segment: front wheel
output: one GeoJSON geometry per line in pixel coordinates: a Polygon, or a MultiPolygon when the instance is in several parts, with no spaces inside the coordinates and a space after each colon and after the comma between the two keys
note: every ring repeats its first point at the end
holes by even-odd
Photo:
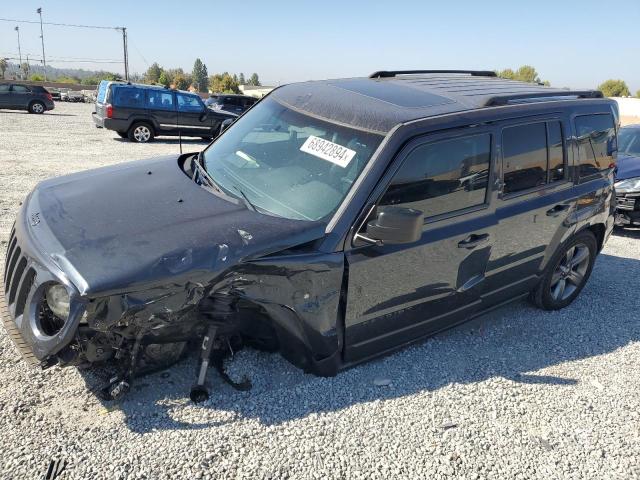
{"type": "Polygon", "coordinates": [[[131,126],[128,132],[128,138],[132,141],[140,143],[145,143],[153,140],[154,136],[153,130],[151,126],[145,123],[136,123],[131,126]]]}
{"type": "Polygon", "coordinates": [[[591,273],[597,252],[597,242],[595,236],[589,231],[583,231],[561,246],[551,260],[538,286],[532,293],[532,300],[538,307],[547,310],[556,310],[566,307],[576,298],[584,287],[591,273]]]}
{"type": "Polygon", "coordinates": [[[29,112],[35,114],[43,114],[46,109],[45,105],[41,102],[35,101],[37,102],[32,102],[29,106],[29,112]]]}

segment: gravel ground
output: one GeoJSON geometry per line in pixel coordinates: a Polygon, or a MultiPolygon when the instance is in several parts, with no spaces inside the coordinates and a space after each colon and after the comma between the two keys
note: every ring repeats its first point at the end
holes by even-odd
{"type": "MultiPolygon", "coordinates": [[[[0,326],[0,478],[5,479],[41,479],[52,457],[69,462],[60,479],[269,478],[396,478],[541,479],[562,478],[625,479],[640,477],[640,231],[615,232],[597,261],[590,282],[574,305],[554,314],[537,310],[525,302],[515,303],[404,351],[326,379],[303,374],[278,356],[244,350],[230,364],[231,376],[249,375],[255,387],[249,392],[234,392],[211,372],[216,391],[209,402],[196,406],[188,401],[188,390],[194,376],[194,359],[188,359],[164,372],[141,378],[124,402],[101,402],[91,392],[106,372],[54,368],[41,373],[26,366],[0,326]]],[[[59,104],[53,112],[40,116],[0,111],[0,261],[4,262],[6,240],[21,199],[41,178],[179,150],[174,140],[138,145],[120,140],[114,133],[92,127],[89,104],[59,104]]],[[[201,148],[205,143],[191,140],[189,147],[201,148]]]]}

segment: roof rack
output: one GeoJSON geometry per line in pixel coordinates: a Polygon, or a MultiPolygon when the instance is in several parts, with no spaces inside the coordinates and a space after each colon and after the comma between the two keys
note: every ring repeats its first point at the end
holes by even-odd
{"type": "Polygon", "coordinates": [[[497,95],[488,97],[484,104],[485,107],[494,106],[501,106],[520,101],[525,102],[529,100],[543,100],[549,98],[559,97],[574,98],[582,98],[586,99],[593,98],[603,98],[602,92],[595,90],[573,91],[569,90],[563,91],[554,90],[556,91],[542,91],[529,93],[502,95],[497,95]]]}
{"type": "Polygon", "coordinates": [[[493,71],[471,70],[397,70],[393,71],[377,71],[368,76],[371,78],[385,78],[394,77],[398,75],[429,74],[465,74],[473,76],[494,77],[498,75],[493,71]]]}

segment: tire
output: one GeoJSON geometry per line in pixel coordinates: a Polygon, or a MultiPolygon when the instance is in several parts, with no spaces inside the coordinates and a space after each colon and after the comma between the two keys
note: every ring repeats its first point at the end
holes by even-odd
{"type": "Polygon", "coordinates": [[[597,251],[597,242],[595,236],[587,230],[578,234],[560,246],[547,266],[540,282],[531,295],[531,299],[536,306],[545,310],[557,310],[568,306],[577,297],[588,281],[594,264],[597,251]]]}
{"type": "Polygon", "coordinates": [[[128,138],[128,132],[116,132],[120,137],[125,139],[128,138]]]}
{"type": "Polygon", "coordinates": [[[146,143],[152,141],[154,137],[153,127],[147,123],[142,122],[138,122],[133,124],[128,131],[128,137],[131,141],[139,143],[146,143]]]}
{"type": "Polygon", "coordinates": [[[41,114],[45,112],[46,111],[46,107],[43,102],[37,101],[33,101],[35,102],[30,103],[28,109],[29,113],[36,114],[41,114]]]}

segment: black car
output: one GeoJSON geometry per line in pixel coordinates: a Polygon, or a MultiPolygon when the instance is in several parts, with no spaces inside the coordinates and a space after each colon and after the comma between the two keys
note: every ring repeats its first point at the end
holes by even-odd
{"type": "Polygon", "coordinates": [[[30,113],[41,114],[49,110],[53,110],[55,106],[52,96],[45,88],[41,86],[20,84],[16,83],[0,83],[0,109],[26,110],[30,113]]]}
{"type": "Polygon", "coordinates": [[[194,93],[183,91],[177,91],[162,87],[118,82],[102,81],[99,86],[95,106],[96,110],[91,114],[97,127],[116,131],[120,137],[142,143],[150,141],[155,137],[160,135],[177,136],[196,136],[209,140],[220,134],[222,123],[226,120],[233,120],[238,116],[229,112],[214,111],[206,108],[200,96],[194,93]]]}
{"type": "Polygon", "coordinates": [[[640,124],[624,126],[619,130],[619,152],[616,173],[616,181],[615,186],[617,202],[616,225],[623,226],[640,226],[640,124]]]}
{"type": "Polygon", "coordinates": [[[206,106],[216,110],[223,110],[240,114],[244,112],[256,103],[258,99],[254,97],[236,94],[212,94],[205,102],[206,106]]]}
{"type": "Polygon", "coordinates": [[[298,83],[277,88],[242,116],[203,151],[134,162],[45,180],[26,197],[9,239],[5,275],[5,326],[26,360],[42,366],[112,362],[122,372],[103,391],[113,399],[127,390],[134,374],[169,364],[193,348],[202,359],[192,399],[206,398],[206,368],[243,344],[278,352],[305,371],[327,376],[458,324],[498,306],[528,296],[540,309],[553,310],[568,306],[585,286],[597,256],[613,229],[615,205],[613,191],[618,111],[616,104],[597,91],[568,91],[497,78],[492,71],[383,71],[369,77],[298,83]]]}

